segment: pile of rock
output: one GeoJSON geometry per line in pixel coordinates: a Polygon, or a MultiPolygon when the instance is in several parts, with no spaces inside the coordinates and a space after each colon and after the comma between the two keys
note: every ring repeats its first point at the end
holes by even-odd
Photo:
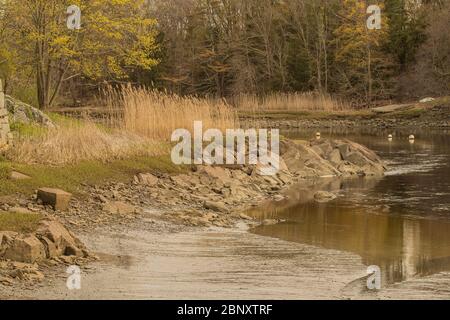
{"type": "Polygon", "coordinates": [[[89,258],[89,253],[81,241],[77,238],[60,223],[52,219],[47,218],[41,221],[37,229],[34,233],[26,234],[20,234],[16,232],[6,231],[0,231],[0,260],[7,260],[31,264],[49,259],[59,260],[64,262],[68,262],[77,258],[89,258]]]}
{"type": "Polygon", "coordinates": [[[290,172],[302,178],[328,177],[335,176],[349,177],[352,176],[376,176],[383,175],[386,169],[382,161],[374,152],[363,146],[354,142],[347,140],[316,139],[309,142],[285,140],[281,141],[280,150],[281,156],[284,160],[290,172]]]}
{"type": "MultiPolygon", "coordinates": [[[[217,226],[224,227],[231,226],[241,218],[239,213],[266,200],[283,201],[282,191],[301,180],[332,176],[343,177],[382,175],[385,169],[383,163],[377,155],[361,145],[345,140],[320,140],[297,142],[282,139],[280,149],[282,158],[279,172],[273,176],[260,176],[260,166],[195,166],[190,172],[174,175],[159,173],[139,173],[131,183],[111,183],[101,186],[94,186],[89,191],[91,197],[82,201],[73,200],[68,212],[60,217],[76,227],[113,223],[126,223],[130,220],[139,219],[141,212],[148,216],[149,211],[161,213],[156,219],[166,218],[172,221],[180,221],[187,225],[202,226],[217,226]]],[[[324,201],[323,197],[315,200],[324,201]]]]}

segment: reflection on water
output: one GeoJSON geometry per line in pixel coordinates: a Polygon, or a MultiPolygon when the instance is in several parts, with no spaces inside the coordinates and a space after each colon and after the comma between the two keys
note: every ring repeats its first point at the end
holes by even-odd
{"type": "MultiPolygon", "coordinates": [[[[389,142],[385,133],[379,135],[367,134],[346,134],[345,137],[364,144],[378,152],[388,163],[390,168],[385,177],[377,179],[366,179],[360,178],[345,180],[331,179],[323,179],[291,189],[288,201],[266,204],[263,209],[258,209],[249,213],[262,219],[277,218],[285,221],[275,225],[257,227],[252,231],[258,234],[334,249],[357,253],[367,265],[379,265],[382,270],[383,281],[389,283],[401,281],[417,276],[422,276],[450,270],[450,166],[450,138],[446,133],[432,134],[416,133],[416,142],[410,145],[407,139],[408,133],[397,133],[393,141],[389,142]],[[337,193],[339,198],[329,203],[317,203],[312,199],[316,190],[325,190],[337,193]]],[[[343,134],[330,134],[340,138],[343,134]]]]}

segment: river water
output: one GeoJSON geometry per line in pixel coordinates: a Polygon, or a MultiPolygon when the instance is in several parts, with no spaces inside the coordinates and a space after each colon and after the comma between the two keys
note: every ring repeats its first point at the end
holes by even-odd
{"type": "MultiPolygon", "coordinates": [[[[268,203],[250,213],[262,219],[281,219],[280,223],[273,225],[264,225],[251,230],[256,234],[330,249],[334,249],[358,254],[365,265],[376,265],[381,267],[383,284],[390,284],[450,270],[450,133],[444,131],[432,132],[416,131],[393,132],[383,131],[335,132],[331,131],[321,133],[323,138],[347,138],[365,145],[374,150],[387,162],[388,171],[383,178],[357,178],[345,180],[325,179],[312,183],[308,186],[295,187],[289,191],[287,201],[268,203]],[[316,203],[312,196],[319,190],[332,191],[338,195],[337,199],[327,203],[316,203]],[[409,142],[408,136],[414,132],[416,138],[413,144],[409,142]],[[394,133],[393,141],[388,141],[388,133],[394,133]]],[[[306,139],[314,136],[312,132],[286,132],[287,137],[306,139]]]]}

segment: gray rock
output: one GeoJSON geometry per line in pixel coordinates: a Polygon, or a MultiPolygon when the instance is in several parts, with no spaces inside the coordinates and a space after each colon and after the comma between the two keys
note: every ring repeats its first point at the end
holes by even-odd
{"type": "Polygon", "coordinates": [[[342,157],[340,152],[339,149],[334,149],[327,157],[329,161],[336,165],[340,164],[342,161],[342,157]]]}
{"type": "Polygon", "coordinates": [[[368,160],[363,154],[356,152],[349,152],[344,159],[355,165],[363,167],[361,166],[368,164],[368,160]]]}
{"type": "Polygon", "coordinates": [[[44,113],[38,109],[33,107],[10,96],[5,95],[5,101],[6,107],[10,115],[13,122],[23,123],[28,124],[32,123],[36,124],[50,128],[55,128],[56,126],[50,118],[44,113]]]}

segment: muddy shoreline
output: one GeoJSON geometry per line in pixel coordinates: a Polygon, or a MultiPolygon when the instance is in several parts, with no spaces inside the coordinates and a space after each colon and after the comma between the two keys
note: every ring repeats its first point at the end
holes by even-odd
{"type": "Polygon", "coordinates": [[[420,127],[430,130],[450,129],[450,104],[446,101],[436,101],[429,104],[411,104],[386,106],[369,110],[356,110],[352,112],[300,112],[271,112],[252,115],[241,115],[241,126],[248,127],[277,128],[281,130],[306,129],[335,129],[339,130],[354,129],[356,130],[361,129],[381,130],[386,129],[412,129],[420,127]]]}
{"type": "MultiPolygon", "coordinates": [[[[43,266],[42,271],[47,275],[43,281],[35,284],[17,282],[10,286],[1,286],[0,299],[263,299],[370,299],[391,298],[410,299],[427,297],[437,299],[449,297],[450,274],[444,273],[388,287],[378,292],[366,291],[364,277],[367,268],[356,254],[259,236],[248,232],[249,228],[265,223],[277,223],[277,221],[258,221],[245,214],[245,210],[269,201],[275,205],[285,198],[287,190],[298,181],[293,174],[273,180],[253,175],[245,169],[197,168],[190,174],[173,176],[145,173],[128,184],[116,183],[88,188],[90,197],[73,201],[69,212],[51,212],[68,225],[101,260],[81,266],[84,281],[81,290],[71,291],[66,288],[66,265],[43,266]],[[253,191],[252,184],[259,187],[253,191]]],[[[321,178],[311,179],[300,178],[300,183],[305,186],[321,178]]],[[[313,165],[318,174],[330,167],[313,165]]]]}
{"type": "Polygon", "coordinates": [[[251,234],[244,224],[238,224],[233,228],[193,228],[155,220],[152,212],[148,219],[145,212],[142,221],[126,226],[111,228],[100,227],[93,232],[80,233],[80,238],[100,256],[101,260],[82,267],[82,290],[69,291],[66,286],[67,275],[64,266],[53,268],[43,282],[31,286],[22,283],[14,287],[2,287],[0,299],[99,299],[103,300],[118,299],[331,299],[448,299],[450,295],[450,273],[441,273],[396,284],[374,291],[365,290],[365,266],[358,255],[251,234]],[[152,222],[142,222],[151,218],[152,222]]]}

